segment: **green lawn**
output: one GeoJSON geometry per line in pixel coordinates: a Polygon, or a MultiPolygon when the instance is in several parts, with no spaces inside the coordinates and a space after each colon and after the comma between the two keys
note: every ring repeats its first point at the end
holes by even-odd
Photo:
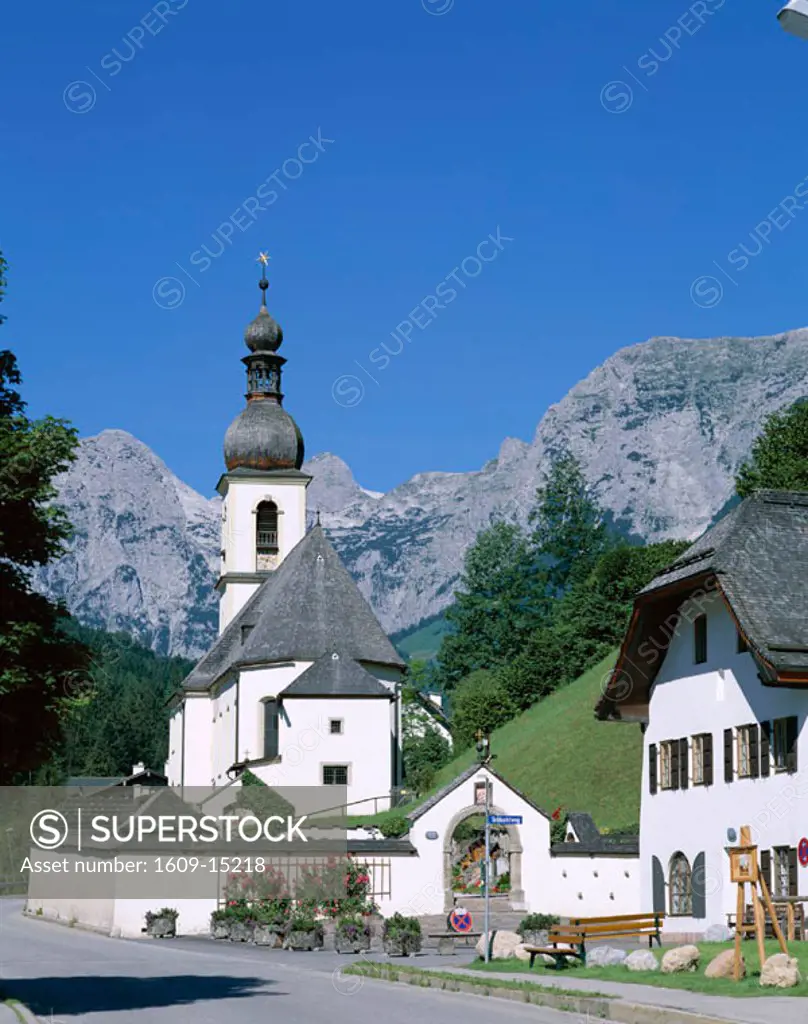
{"type": "MultiPolygon", "coordinates": [[[[755,941],[746,941],[741,945],[747,968],[747,977],[739,982],[728,979],[709,979],[704,976],[705,968],[717,954],[732,947],[732,943],[697,943],[702,955],[699,969],[694,973],[666,975],[659,972],[632,972],[620,966],[599,968],[573,967],[566,971],[557,972],[537,963],[531,971],[527,962],[515,959],[486,964],[478,959],[469,965],[472,969],[492,973],[516,973],[535,976],[584,978],[599,981],[631,983],[731,996],[770,996],[775,995],[808,996],[808,942],[793,942],[789,944],[789,954],[798,958],[803,982],[791,989],[762,988],[759,983],[760,965],[755,941]]],[[[767,957],[781,951],[776,940],[767,940],[765,944],[767,957]]],[[[664,950],[653,950],[660,960],[664,950]]]]}
{"type": "MultiPolygon", "coordinates": [[[[594,711],[604,680],[614,661],[611,656],[567,686],[540,702],[493,733],[491,739],[495,770],[542,808],[551,812],[560,806],[569,811],[585,811],[591,813],[600,828],[613,829],[636,825],[639,820],[642,744],[639,725],[596,721],[594,711]]],[[[475,754],[468,749],[439,772],[434,789],[446,784],[471,764],[475,754]]],[[[415,803],[397,811],[348,819],[352,825],[372,823],[414,809],[415,803]]]]}

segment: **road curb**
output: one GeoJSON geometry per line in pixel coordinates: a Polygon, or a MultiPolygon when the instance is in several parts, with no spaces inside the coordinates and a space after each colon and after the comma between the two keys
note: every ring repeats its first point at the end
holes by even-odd
{"type": "Polygon", "coordinates": [[[393,965],[382,964],[378,965],[355,965],[345,969],[345,974],[392,983],[506,1000],[550,1007],[560,1011],[587,1015],[597,1019],[614,1021],[618,1024],[735,1024],[731,1018],[705,1015],[665,1006],[632,1003],[618,997],[573,995],[559,993],[533,985],[526,984],[518,988],[501,988],[470,980],[465,976],[443,973],[437,977],[428,970],[413,968],[400,968],[393,965]]]}
{"type": "Polygon", "coordinates": [[[0,1003],[0,1024],[40,1024],[39,1020],[28,1007],[13,999],[0,1003]]]}

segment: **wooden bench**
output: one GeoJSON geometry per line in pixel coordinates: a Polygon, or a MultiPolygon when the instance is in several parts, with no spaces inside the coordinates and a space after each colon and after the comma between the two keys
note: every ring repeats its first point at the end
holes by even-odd
{"type": "Polygon", "coordinates": [[[550,930],[547,947],[526,946],[532,968],[537,956],[544,955],[554,958],[554,964],[547,966],[556,970],[568,967],[567,958],[572,957],[586,964],[586,941],[599,941],[603,939],[647,937],[650,948],[654,940],[661,946],[661,924],[665,915],[661,913],[640,915],[620,915],[608,917],[572,918],[568,924],[555,926],[550,930]]]}
{"type": "Polygon", "coordinates": [[[429,933],[429,939],[438,939],[438,955],[453,954],[456,946],[456,940],[461,939],[466,939],[464,946],[469,947],[468,939],[474,939],[476,945],[476,940],[480,938],[482,934],[481,932],[460,932],[449,931],[438,933],[429,933]]]}

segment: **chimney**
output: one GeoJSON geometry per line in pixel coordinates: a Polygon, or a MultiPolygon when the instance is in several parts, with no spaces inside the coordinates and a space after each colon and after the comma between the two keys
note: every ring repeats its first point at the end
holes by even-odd
{"type": "Polygon", "coordinates": [[[138,763],[133,765],[132,768],[132,775],[136,775],[146,771],[145,765],[142,761],[138,763]]]}

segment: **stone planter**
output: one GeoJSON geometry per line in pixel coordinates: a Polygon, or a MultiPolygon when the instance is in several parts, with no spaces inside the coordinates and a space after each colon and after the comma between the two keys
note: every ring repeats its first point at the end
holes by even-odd
{"type": "Polygon", "coordinates": [[[384,939],[384,952],[389,956],[407,956],[421,951],[422,941],[421,936],[417,935],[408,934],[402,935],[389,936],[384,939]]]}
{"type": "Polygon", "coordinates": [[[549,930],[540,930],[536,931],[526,931],[522,937],[522,943],[527,946],[546,947],[548,943],[549,930]]]}
{"type": "Polygon", "coordinates": [[[362,952],[369,951],[371,947],[371,938],[370,934],[360,934],[352,939],[338,931],[335,937],[335,949],[338,954],[354,954],[362,952]]]}
{"type": "Polygon", "coordinates": [[[150,937],[159,938],[171,938],[176,936],[176,916],[166,915],[155,917],[147,923],[146,932],[150,937]]]}
{"type": "Polygon", "coordinates": [[[253,942],[255,926],[253,922],[237,921],[233,921],[230,930],[230,940],[234,942],[253,942]]]}
{"type": "Polygon", "coordinates": [[[310,951],[323,948],[323,934],[322,930],[304,931],[291,930],[289,933],[285,943],[287,949],[302,951],[310,951]]]}
{"type": "Polygon", "coordinates": [[[210,928],[212,938],[216,940],[225,940],[230,938],[231,932],[232,921],[228,919],[212,920],[210,928]]]}
{"type": "Polygon", "coordinates": [[[260,924],[255,926],[253,940],[256,945],[265,946],[271,948],[278,948],[282,946],[283,942],[283,926],[260,924]]]}

